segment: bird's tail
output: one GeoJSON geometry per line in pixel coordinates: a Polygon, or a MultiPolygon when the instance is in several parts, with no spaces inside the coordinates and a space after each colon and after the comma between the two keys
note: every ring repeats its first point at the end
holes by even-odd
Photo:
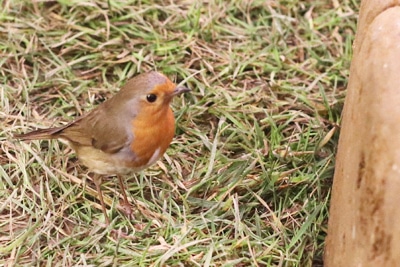
{"type": "Polygon", "coordinates": [[[58,133],[66,127],[61,126],[63,127],[50,128],[46,129],[40,129],[24,134],[14,134],[13,137],[17,139],[24,140],[31,140],[50,139],[54,139],[58,138],[58,133]]]}

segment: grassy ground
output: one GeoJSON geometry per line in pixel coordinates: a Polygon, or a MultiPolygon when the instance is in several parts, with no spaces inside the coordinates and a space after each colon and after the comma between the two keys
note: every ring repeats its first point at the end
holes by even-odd
{"type": "Polygon", "coordinates": [[[0,265],[73,266],[321,266],[328,216],[329,200],[340,121],[340,116],[347,81],[358,8],[356,1],[295,1],[221,1],[117,1],[12,1],[2,0],[0,14],[0,141],[0,265]],[[107,180],[103,186],[112,220],[110,227],[104,227],[104,219],[87,169],[78,163],[71,149],[57,141],[20,142],[12,139],[12,133],[62,124],[87,111],[114,94],[125,81],[136,74],[155,69],[159,70],[178,82],[187,79],[186,84],[194,90],[192,94],[175,99],[173,106],[177,119],[176,137],[163,160],[142,173],[126,177],[131,201],[136,206],[135,219],[129,220],[116,209],[120,196],[116,179],[107,180]]]}

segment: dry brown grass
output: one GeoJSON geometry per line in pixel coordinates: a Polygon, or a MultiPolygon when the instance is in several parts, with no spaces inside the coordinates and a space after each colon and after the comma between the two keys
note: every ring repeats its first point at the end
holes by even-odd
{"type": "Polygon", "coordinates": [[[0,264],[12,266],[32,265],[47,266],[301,266],[321,265],[328,210],[329,196],[340,118],[341,106],[344,96],[358,7],[353,2],[303,1],[103,1],[2,1],[0,13],[0,76],[1,82],[0,109],[0,264]],[[71,149],[59,142],[19,142],[12,139],[12,133],[61,124],[83,113],[112,95],[130,76],[154,69],[161,71],[179,82],[186,79],[193,93],[172,103],[177,117],[177,135],[164,160],[142,173],[127,178],[130,198],[137,208],[134,220],[129,220],[116,210],[119,200],[115,178],[105,182],[104,189],[111,210],[112,224],[106,228],[87,170],[78,164],[71,149]]]}

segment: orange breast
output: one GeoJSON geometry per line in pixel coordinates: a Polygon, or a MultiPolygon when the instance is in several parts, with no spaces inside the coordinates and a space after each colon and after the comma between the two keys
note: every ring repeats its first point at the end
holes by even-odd
{"type": "Polygon", "coordinates": [[[173,113],[168,104],[163,109],[155,111],[147,110],[143,110],[132,122],[132,129],[134,136],[134,140],[131,145],[131,149],[138,158],[133,162],[127,163],[130,168],[145,168],[152,164],[165,153],[173,138],[175,130],[175,122],[173,113]]]}

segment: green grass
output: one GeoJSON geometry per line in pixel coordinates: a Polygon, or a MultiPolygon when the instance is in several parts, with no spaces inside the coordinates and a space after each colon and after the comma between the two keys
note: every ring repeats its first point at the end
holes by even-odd
{"type": "Polygon", "coordinates": [[[349,70],[352,42],[355,36],[358,1],[344,1],[337,7],[330,1],[220,1],[94,1],[0,1],[0,104],[0,264],[11,266],[75,266],[80,265],[103,266],[321,266],[328,216],[329,202],[342,107],[349,70]],[[12,138],[13,133],[62,124],[87,111],[114,94],[131,76],[154,69],[163,72],[177,82],[185,81],[194,92],[174,100],[173,106],[177,119],[176,136],[164,159],[145,171],[126,178],[130,198],[136,210],[134,219],[128,219],[115,208],[121,199],[116,178],[105,181],[103,187],[112,222],[109,227],[104,227],[104,218],[94,192],[90,174],[77,160],[69,147],[57,141],[20,142],[12,138]]]}

